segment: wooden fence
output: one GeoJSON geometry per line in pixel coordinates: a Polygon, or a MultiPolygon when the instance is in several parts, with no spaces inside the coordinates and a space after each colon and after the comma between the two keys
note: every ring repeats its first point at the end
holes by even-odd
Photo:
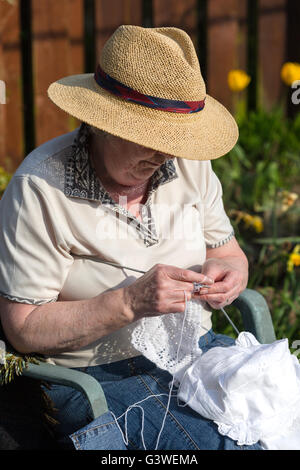
{"type": "Polygon", "coordinates": [[[134,24],[148,27],[165,26],[177,26],[187,31],[194,41],[209,93],[234,112],[237,100],[245,99],[253,109],[259,103],[268,109],[283,100],[287,91],[280,78],[280,68],[285,61],[299,61],[300,27],[300,0],[9,0],[0,0],[0,79],[6,84],[6,104],[0,104],[0,165],[13,172],[26,154],[36,146],[51,138],[74,129],[78,123],[51,103],[46,92],[50,83],[64,76],[79,73],[92,72],[97,58],[106,40],[120,24],[134,24]],[[252,79],[248,89],[237,96],[228,88],[227,73],[234,68],[244,69],[250,74],[252,79]]]}

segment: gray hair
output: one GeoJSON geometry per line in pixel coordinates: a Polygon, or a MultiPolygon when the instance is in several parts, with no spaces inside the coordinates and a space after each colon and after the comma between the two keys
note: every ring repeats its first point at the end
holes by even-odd
{"type": "Polygon", "coordinates": [[[109,133],[101,129],[95,127],[91,125],[88,125],[88,129],[89,133],[94,135],[102,137],[105,137],[110,134],[109,133]]]}

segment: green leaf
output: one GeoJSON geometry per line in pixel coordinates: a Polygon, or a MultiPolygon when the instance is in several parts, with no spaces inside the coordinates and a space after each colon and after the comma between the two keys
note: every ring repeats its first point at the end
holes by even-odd
{"type": "Polygon", "coordinates": [[[278,245],[290,242],[291,243],[300,243],[300,237],[295,237],[297,236],[293,237],[289,237],[273,238],[269,237],[265,238],[253,239],[253,242],[256,243],[266,245],[264,244],[271,245],[278,245]]]}

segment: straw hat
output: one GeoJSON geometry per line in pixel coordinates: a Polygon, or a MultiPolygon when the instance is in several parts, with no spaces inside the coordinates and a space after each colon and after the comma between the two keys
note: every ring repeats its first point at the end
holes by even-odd
{"type": "Polygon", "coordinates": [[[49,97],[58,106],[71,115],[88,124],[135,143],[175,156],[193,160],[208,160],[215,159],[229,152],[238,139],[238,130],[236,122],[229,112],[213,98],[207,95],[198,60],[192,41],[186,32],[174,27],[144,28],[139,26],[123,25],[118,28],[105,44],[95,73],[74,75],[63,78],[51,84],[48,90],[49,97]]]}

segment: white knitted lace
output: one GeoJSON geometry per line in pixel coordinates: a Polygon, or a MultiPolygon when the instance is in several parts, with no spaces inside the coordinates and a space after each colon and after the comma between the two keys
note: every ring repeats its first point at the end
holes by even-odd
{"type": "Polygon", "coordinates": [[[198,344],[201,328],[203,302],[196,300],[192,300],[187,303],[185,314],[181,313],[176,313],[152,317],[145,317],[138,322],[132,333],[131,341],[134,347],[146,357],[153,362],[160,368],[166,370],[172,374],[176,381],[180,381],[186,370],[202,352],[198,344]],[[184,338],[179,348],[180,337],[184,338]]]}
{"type": "Polygon", "coordinates": [[[160,368],[169,371],[173,376],[170,389],[168,405],[166,410],[162,427],[157,440],[157,447],[168,409],[174,383],[180,387],[176,396],[180,401],[179,406],[189,406],[205,418],[213,420],[217,424],[219,433],[236,441],[240,445],[251,445],[260,441],[264,449],[300,449],[300,367],[296,358],[290,354],[286,340],[279,340],[269,344],[260,344],[250,332],[240,333],[234,346],[225,349],[216,347],[203,354],[199,346],[199,340],[201,325],[202,302],[193,300],[186,303],[185,314],[177,313],[145,318],[138,322],[133,331],[131,340],[134,347],[160,368]]]}

